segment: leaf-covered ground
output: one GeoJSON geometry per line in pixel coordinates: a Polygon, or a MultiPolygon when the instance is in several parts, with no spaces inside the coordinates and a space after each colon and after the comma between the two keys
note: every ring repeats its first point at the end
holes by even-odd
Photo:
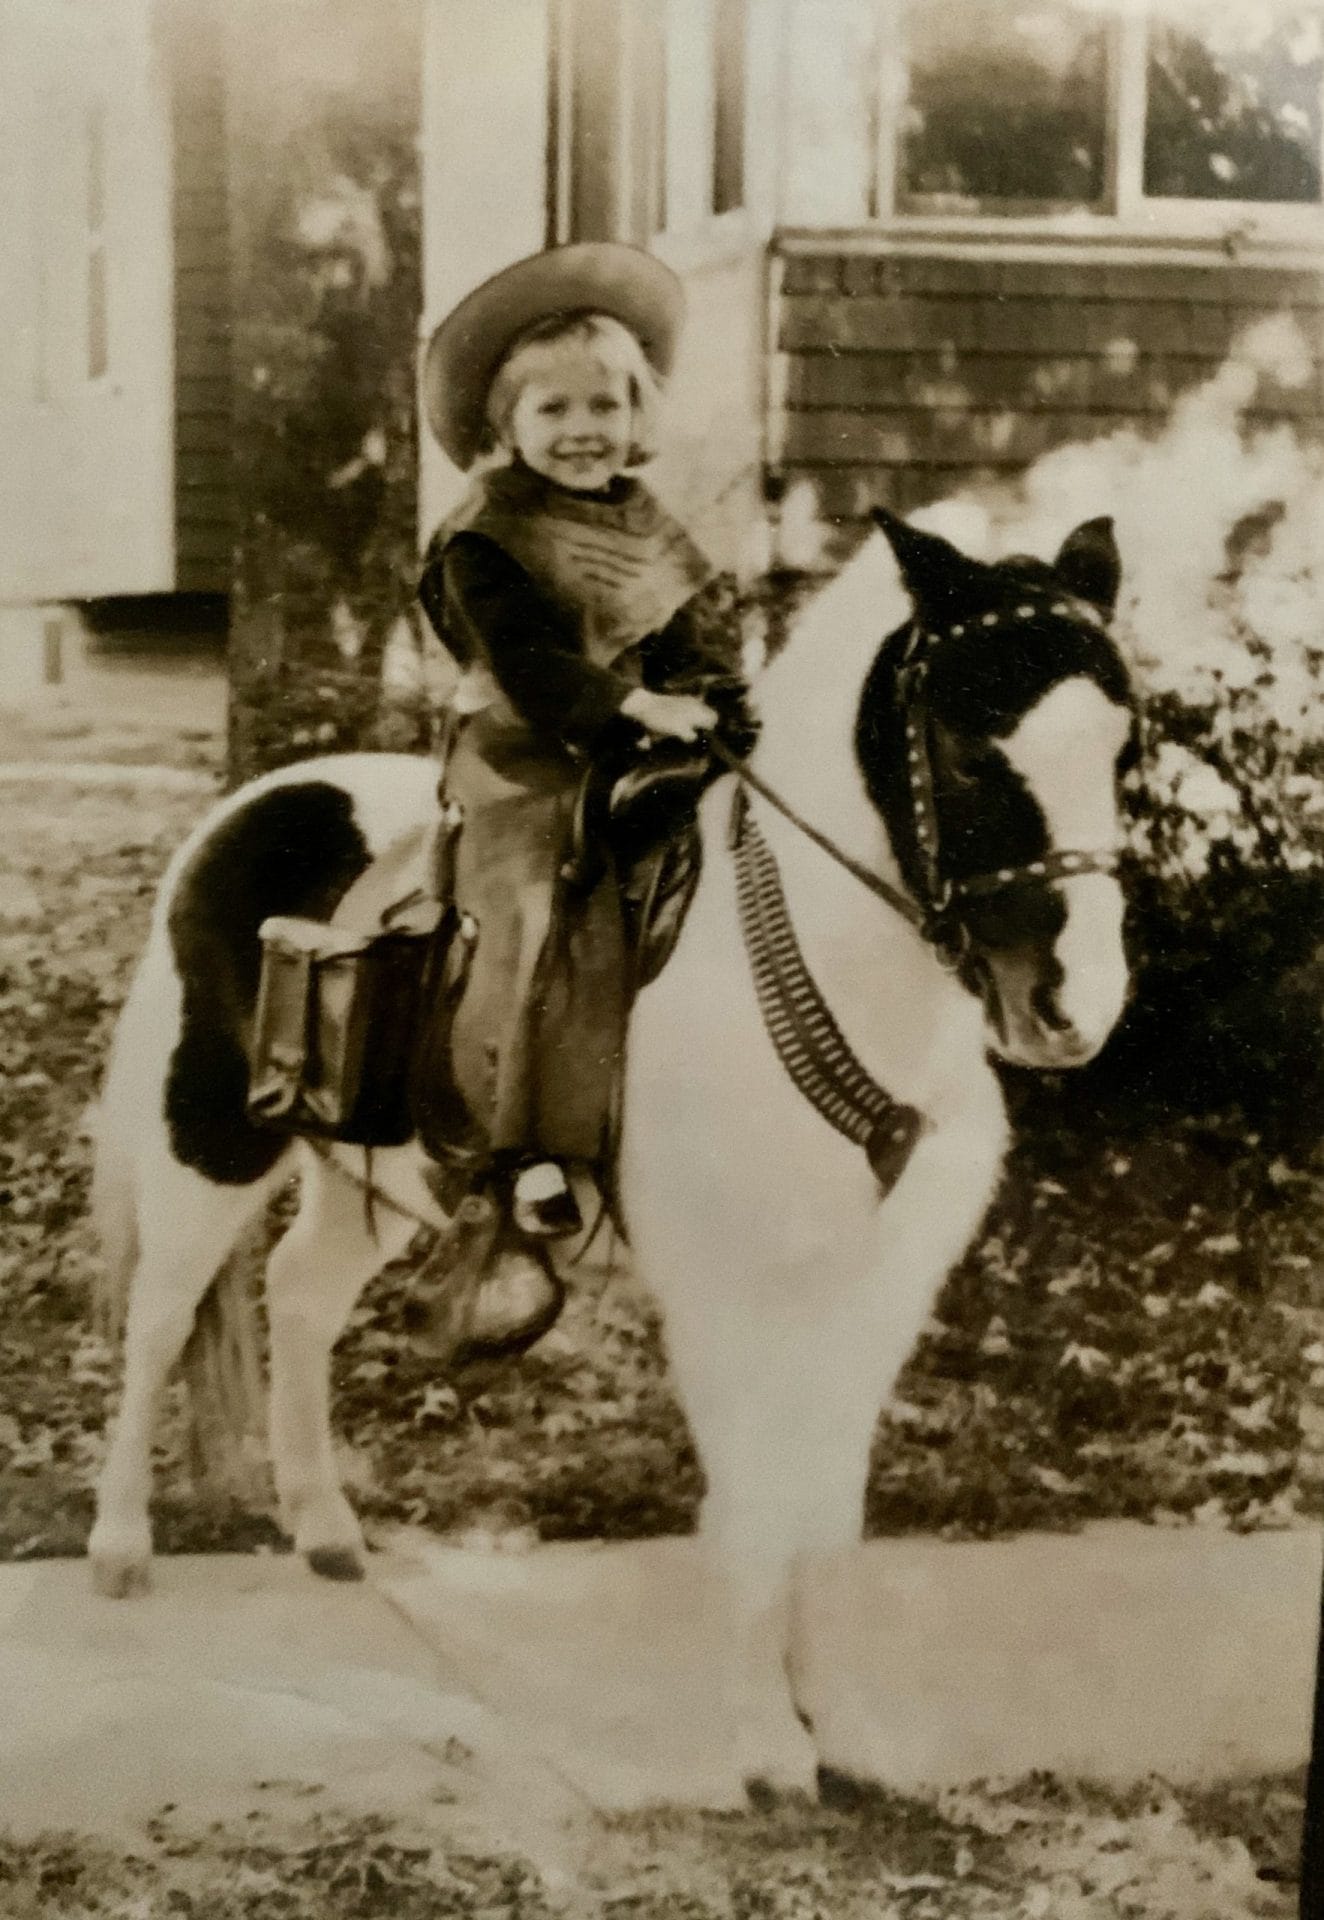
{"type": "MultiPolygon", "coordinates": [[[[953,1280],[879,1439],[870,1500],[871,1525],[982,1531],[1124,1513],[1177,1523],[1272,1525],[1319,1506],[1324,1353],[1316,1248],[1321,1242],[1317,1180],[1213,1129],[1192,1127],[1123,1147],[1040,1126],[1022,1142],[980,1244],[953,1280]]],[[[257,1920],[399,1920],[442,1912],[506,1920],[603,1915],[609,1920],[875,1920],[1114,1920],[1277,1920],[1290,1912],[1302,1804],[1299,1777],[1178,1796],[1159,1783],[1120,1797],[1044,1779],[941,1797],[708,1817],[678,1815],[614,1823],[595,1884],[547,1889],[528,1865],[325,1815],[298,1835],[251,1826],[187,1836],[160,1824],[128,1858],[69,1835],[26,1845],[0,1840],[0,1909],[8,1920],[257,1920]]],[[[0,1555],[24,1557],[81,1550],[116,1364],[88,1329],[85,1300],[95,1257],[85,1217],[87,1146],[84,1119],[162,865],[205,801],[199,792],[90,786],[55,772],[49,780],[0,787],[8,817],[0,873],[0,1555]]],[[[400,1329],[398,1286],[386,1275],[364,1301],[335,1363],[347,1474],[370,1521],[425,1521],[460,1534],[526,1528],[548,1537],[642,1533],[689,1526],[701,1487],[664,1373],[655,1322],[624,1271],[585,1267],[563,1323],[517,1371],[454,1392],[411,1353],[400,1329]]],[[[271,1521],[194,1495],[178,1404],[163,1425],[158,1465],[159,1540],[174,1549],[276,1544],[271,1521]]],[[[62,759],[142,756],[82,750],[78,740],[58,747],[62,759]]]]}
{"type": "Polygon", "coordinates": [[[0,1841],[0,1901],[7,1920],[394,1920],[473,1915],[476,1920],[870,1920],[1286,1920],[1292,1909],[1300,1799],[1298,1782],[1273,1777],[1214,1794],[1176,1794],[1158,1782],[1116,1796],[1041,1779],[909,1801],[884,1795],[841,1809],[798,1806],[733,1816],[653,1815],[612,1822],[585,1867],[549,1885],[530,1864],[512,1855],[478,1854],[444,1839],[444,1812],[430,1844],[374,1821],[312,1818],[299,1830],[271,1831],[264,1822],[193,1835],[160,1818],[129,1857],[65,1835],[21,1845],[0,1841]]]}
{"type": "MultiPolygon", "coordinates": [[[[952,1280],[879,1437],[868,1508],[873,1530],[1059,1527],[1106,1515],[1257,1527],[1318,1510],[1324,1458],[1324,1317],[1317,1255],[1324,1238],[1320,1179],[1204,1124],[1120,1146],[1047,1125],[1022,1138],[980,1243],[952,1280]]],[[[85,784],[53,771],[51,780],[1,787],[9,821],[0,858],[0,1417],[0,1552],[17,1557],[80,1548],[116,1365],[91,1334],[84,1307],[94,1253],[85,1218],[88,1108],[163,862],[206,802],[201,792],[85,784]]],[[[572,1275],[572,1302],[560,1327],[514,1371],[452,1390],[412,1352],[401,1327],[398,1276],[385,1275],[365,1297],[336,1359],[337,1400],[350,1482],[369,1520],[425,1522],[446,1530],[530,1528],[544,1537],[617,1536],[689,1527],[700,1491],[698,1471],[666,1380],[654,1317],[622,1267],[594,1261],[572,1275]]],[[[194,1497],[178,1418],[164,1424],[159,1482],[162,1545],[173,1548],[275,1543],[269,1521],[194,1497]]]]}

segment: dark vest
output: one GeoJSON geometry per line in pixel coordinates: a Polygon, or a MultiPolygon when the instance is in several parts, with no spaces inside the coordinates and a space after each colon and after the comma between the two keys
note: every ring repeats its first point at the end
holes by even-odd
{"type": "Polygon", "coordinates": [[[639,481],[621,476],[602,494],[579,494],[559,486],[518,462],[483,475],[432,536],[427,555],[429,565],[441,559],[450,541],[463,532],[481,533],[504,551],[578,624],[583,655],[595,665],[608,667],[625,651],[661,628],[712,578],[713,568],[685,530],[639,481]]]}

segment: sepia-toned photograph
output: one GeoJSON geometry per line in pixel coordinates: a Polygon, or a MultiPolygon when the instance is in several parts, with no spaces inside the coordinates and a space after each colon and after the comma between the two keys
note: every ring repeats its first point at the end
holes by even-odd
{"type": "Polygon", "coordinates": [[[1324,2],[1299,0],[0,0],[0,1884],[3,1920],[1324,1920],[1324,2]]]}

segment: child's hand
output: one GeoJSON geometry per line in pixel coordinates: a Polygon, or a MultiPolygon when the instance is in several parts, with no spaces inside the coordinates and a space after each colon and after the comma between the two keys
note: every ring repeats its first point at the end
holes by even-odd
{"type": "Polygon", "coordinates": [[[699,733],[713,729],[718,724],[718,714],[703,700],[693,695],[668,695],[638,687],[622,703],[620,711],[627,717],[636,721],[652,734],[690,741],[699,733]]]}

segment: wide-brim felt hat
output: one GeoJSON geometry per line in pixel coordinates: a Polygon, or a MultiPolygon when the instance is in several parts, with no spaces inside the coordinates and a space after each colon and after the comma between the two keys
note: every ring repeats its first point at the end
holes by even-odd
{"type": "Polygon", "coordinates": [[[474,289],[436,329],[426,349],[422,374],[423,401],[429,425],[445,452],[462,469],[470,468],[483,446],[489,390],[502,361],[519,336],[536,323],[553,315],[592,311],[613,317],[635,334],[650,365],[663,378],[671,371],[684,311],[684,286],[666,264],[640,249],[614,242],[584,242],[554,248],[514,263],[474,289]]]}

